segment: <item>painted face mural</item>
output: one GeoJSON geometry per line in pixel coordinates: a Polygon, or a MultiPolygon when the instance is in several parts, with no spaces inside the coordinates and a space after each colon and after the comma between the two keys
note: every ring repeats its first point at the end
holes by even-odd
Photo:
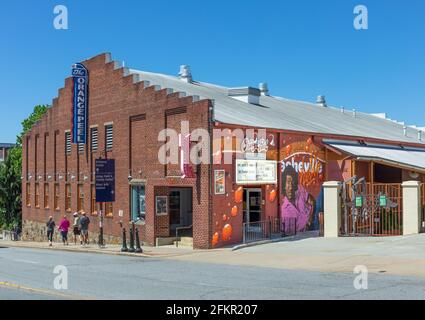
{"type": "Polygon", "coordinates": [[[285,222],[285,228],[296,228],[296,232],[310,231],[319,229],[319,213],[323,211],[323,203],[322,199],[323,195],[322,187],[324,180],[324,172],[325,164],[323,150],[314,144],[311,138],[300,139],[300,138],[285,137],[282,142],[283,147],[282,151],[281,174],[281,184],[282,204],[280,210],[281,221],[285,222]]]}

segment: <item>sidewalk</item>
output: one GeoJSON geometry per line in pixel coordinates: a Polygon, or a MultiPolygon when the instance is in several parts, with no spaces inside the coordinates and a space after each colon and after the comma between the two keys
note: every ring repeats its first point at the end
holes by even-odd
{"type": "Polygon", "coordinates": [[[181,247],[177,248],[174,246],[152,247],[142,247],[143,253],[137,253],[121,252],[121,245],[108,245],[104,248],[100,248],[97,245],[93,244],[83,247],[78,244],[71,243],[67,246],[60,243],[53,243],[52,247],[49,246],[47,242],[12,241],[8,240],[0,240],[0,247],[8,247],[29,248],[34,249],[55,250],[85,253],[91,253],[115,255],[150,258],[161,257],[173,257],[178,256],[189,255],[205,250],[194,250],[188,247],[181,247]]]}

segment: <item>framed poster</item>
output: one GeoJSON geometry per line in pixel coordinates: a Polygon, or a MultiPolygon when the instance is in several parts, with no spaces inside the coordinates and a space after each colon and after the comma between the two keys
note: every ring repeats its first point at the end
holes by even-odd
{"type": "Polygon", "coordinates": [[[214,173],[214,186],[215,194],[217,195],[221,195],[225,194],[225,170],[215,170],[214,173]]]}
{"type": "Polygon", "coordinates": [[[166,196],[157,196],[155,197],[156,201],[156,215],[168,215],[168,197],[166,196]]]}

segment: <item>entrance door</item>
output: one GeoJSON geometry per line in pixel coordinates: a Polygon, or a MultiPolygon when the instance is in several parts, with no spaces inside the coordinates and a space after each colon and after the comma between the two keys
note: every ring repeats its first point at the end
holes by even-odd
{"type": "Polygon", "coordinates": [[[133,185],[131,188],[131,220],[136,222],[141,220],[145,220],[145,185],[133,185]]]}
{"type": "Polygon", "coordinates": [[[171,188],[169,195],[169,204],[170,224],[170,228],[172,232],[179,227],[188,227],[192,225],[192,188],[171,188]]]}
{"type": "Polygon", "coordinates": [[[261,221],[261,208],[262,196],[261,189],[244,189],[244,197],[243,201],[244,213],[244,223],[253,223],[261,221]]]}

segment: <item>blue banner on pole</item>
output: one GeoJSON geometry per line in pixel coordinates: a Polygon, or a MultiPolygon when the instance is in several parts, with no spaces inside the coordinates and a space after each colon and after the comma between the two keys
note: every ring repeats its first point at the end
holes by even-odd
{"type": "Polygon", "coordinates": [[[72,71],[74,89],[73,92],[73,129],[72,142],[76,144],[86,144],[88,116],[88,71],[82,63],[78,63],[73,66],[72,71]]]}
{"type": "Polygon", "coordinates": [[[96,202],[115,202],[115,160],[111,159],[96,159],[95,164],[95,180],[96,198],[96,202]]]}

